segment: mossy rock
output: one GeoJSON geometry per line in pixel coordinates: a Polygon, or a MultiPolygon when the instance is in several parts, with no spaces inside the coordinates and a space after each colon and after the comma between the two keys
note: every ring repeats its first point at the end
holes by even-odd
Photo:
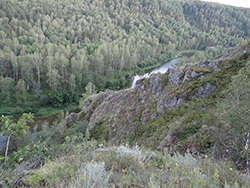
{"type": "Polygon", "coordinates": [[[189,65],[190,69],[196,72],[204,72],[205,73],[212,72],[212,69],[209,67],[205,66],[201,67],[203,66],[190,65],[190,67],[189,65]]]}

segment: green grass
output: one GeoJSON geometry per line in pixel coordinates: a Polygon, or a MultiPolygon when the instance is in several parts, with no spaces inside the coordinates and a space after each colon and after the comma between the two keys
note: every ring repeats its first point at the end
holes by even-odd
{"type": "Polygon", "coordinates": [[[79,109],[78,105],[74,104],[69,104],[71,105],[55,108],[57,107],[48,107],[50,106],[42,107],[33,108],[31,107],[26,107],[28,108],[17,106],[0,106],[0,115],[5,115],[18,117],[22,115],[23,113],[27,113],[31,112],[32,113],[36,116],[47,116],[56,115],[60,113],[62,111],[79,111],[79,109]]]}
{"type": "Polygon", "coordinates": [[[45,107],[38,109],[38,112],[34,114],[37,116],[43,116],[52,115],[56,115],[63,111],[79,111],[79,109],[78,105],[76,105],[72,104],[64,107],[57,108],[53,107],[45,107]]]}

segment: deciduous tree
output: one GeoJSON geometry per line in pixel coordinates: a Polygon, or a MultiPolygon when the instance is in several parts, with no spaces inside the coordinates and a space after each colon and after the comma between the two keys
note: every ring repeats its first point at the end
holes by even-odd
{"type": "Polygon", "coordinates": [[[8,152],[10,140],[12,136],[19,136],[17,135],[24,131],[25,132],[28,128],[27,124],[33,122],[33,114],[29,113],[29,114],[24,113],[20,119],[19,119],[17,123],[15,123],[11,117],[6,116],[2,115],[0,118],[0,130],[1,130],[3,135],[7,136],[7,140],[5,152],[5,162],[8,155],[8,152]]]}

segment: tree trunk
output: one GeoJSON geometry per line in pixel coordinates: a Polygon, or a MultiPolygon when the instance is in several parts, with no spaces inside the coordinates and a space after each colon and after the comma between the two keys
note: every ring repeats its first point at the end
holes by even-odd
{"type": "MultiPolygon", "coordinates": [[[[245,148],[245,150],[248,150],[249,149],[250,141],[250,132],[247,133],[247,138],[245,148]]],[[[250,171],[250,159],[248,155],[247,157],[247,169],[249,173],[250,171]]]]}
{"type": "Polygon", "coordinates": [[[6,160],[8,153],[9,144],[11,136],[12,135],[9,135],[7,141],[5,153],[5,156],[4,162],[5,164],[6,160]]]}
{"type": "Polygon", "coordinates": [[[40,91],[41,83],[40,72],[40,68],[37,64],[36,68],[37,70],[37,78],[35,91],[37,96],[40,96],[40,91]]]}

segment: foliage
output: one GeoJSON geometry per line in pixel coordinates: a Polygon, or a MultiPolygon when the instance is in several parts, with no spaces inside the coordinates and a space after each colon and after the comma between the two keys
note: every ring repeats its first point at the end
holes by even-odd
{"type": "Polygon", "coordinates": [[[226,98],[222,100],[220,105],[221,107],[221,113],[220,118],[221,116],[224,121],[226,121],[225,124],[229,124],[231,128],[242,134],[244,134],[249,131],[250,131],[250,124],[249,126],[250,118],[250,111],[249,113],[250,106],[248,102],[250,99],[250,85],[248,81],[250,77],[250,62],[247,62],[245,66],[241,69],[237,75],[232,78],[232,81],[227,92],[226,97],[226,98]]]}
{"type": "Polygon", "coordinates": [[[97,93],[96,88],[96,87],[93,83],[89,82],[85,88],[85,93],[82,94],[82,98],[80,99],[79,104],[80,109],[82,108],[83,102],[85,99],[91,95],[95,94],[97,93]]]}
{"type": "Polygon", "coordinates": [[[183,155],[177,154],[172,156],[164,151],[153,151],[148,148],[142,148],[137,145],[129,148],[128,144],[117,146],[110,146],[105,143],[99,143],[94,140],[88,140],[87,122],[83,121],[69,127],[63,127],[59,120],[53,127],[48,128],[37,134],[37,138],[28,145],[18,151],[11,154],[8,162],[16,165],[12,166],[9,164],[9,168],[1,168],[0,173],[0,184],[4,186],[11,186],[22,185],[22,187],[117,187],[174,187],[178,186],[183,187],[208,187],[214,186],[223,187],[227,186],[234,187],[248,187],[248,182],[247,174],[239,174],[231,162],[218,163],[207,158],[196,158],[190,154],[183,155]],[[28,174],[23,176],[23,167],[28,174]],[[35,160],[36,156],[40,156],[39,160],[35,160]],[[16,171],[9,170],[14,167],[16,171]],[[30,169],[28,166],[34,166],[30,169]],[[20,173],[18,169],[22,169],[20,173]]]}
{"type": "Polygon", "coordinates": [[[23,114],[20,118],[17,123],[13,122],[15,121],[9,117],[2,115],[2,117],[0,117],[0,129],[2,132],[2,134],[7,136],[8,137],[6,146],[5,157],[5,161],[7,158],[8,152],[10,139],[12,136],[17,137],[21,132],[25,132],[28,128],[27,124],[30,123],[34,122],[33,117],[34,119],[33,114],[29,113],[30,114],[23,114]]]}
{"type": "Polygon", "coordinates": [[[153,1],[144,0],[136,2],[130,0],[118,1],[100,0],[70,1],[66,0],[58,1],[50,1],[34,0],[20,1],[16,0],[8,1],[4,0],[0,6],[0,99],[5,105],[14,107],[17,103],[21,108],[30,108],[35,112],[34,106],[62,106],[66,104],[78,102],[80,95],[84,92],[84,88],[91,82],[95,85],[97,91],[123,88],[135,73],[165,62],[183,51],[182,55],[189,56],[194,60],[214,57],[228,46],[233,46],[249,38],[249,11],[239,8],[212,4],[199,1],[163,1],[159,0],[153,1]]]}
{"type": "Polygon", "coordinates": [[[214,131],[219,132],[220,136],[216,134],[214,135],[218,142],[216,142],[215,147],[216,154],[232,160],[237,161],[238,168],[244,168],[245,162],[249,156],[249,151],[244,151],[245,141],[245,137],[247,133],[250,129],[249,125],[250,119],[249,111],[250,107],[249,104],[250,96],[250,92],[249,88],[250,86],[248,81],[250,77],[250,64],[248,61],[245,66],[241,69],[237,75],[232,78],[232,82],[227,90],[225,90],[225,97],[219,103],[216,111],[216,115],[219,121],[217,126],[214,131]],[[227,155],[228,152],[231,155],[227,155]]]}
{"type": "Polygon", "coordinates": [[[233,186],[237,185],[241,187],[247,187],[247,183],[241,178],[247,176],[237,174],[231,165],[226,163],[220,165],[207,159],[196,159],[189,155],[182,156],[178,154],[172,157],[167,154],[158,152],[156,153],[149,150],[143,151],[139,148],[130,148],[127,146],[121,146],[129,150],[135,150],[143,152],[147,158],[138,161],[136,156],[132,155],[127,156],[122,154],[117,147],[107,148],[93,148],[85,149],[85,155],[88,159],[80,157],[77,153],[83,149],[81,146],[90,144],[91,140],[89,143],[83,143],[77,146],[78,150],[63,157],[59,158],[54,161],[47,161],[45,165],[38,169],[32,171],[30,176],[26,177],[24,180],[26,186],[35,187],[66,187],[110,187],[114,186],[125,187],[153,187],[157,186],[164,187],[174,187],[178,186],[183,187],[207,187],[215,186],[222,187],[226,185],[229,186],[233,186]]]}
{"type": "Polygon", "coordinates": [[[98,163],[94,162],[88,162],[78,169],[79,176],[80,177],[76,179],[79,181],[73,183],[71,186],[72,187],[82,187],[87,188],[89,187],[104,188],[108,187],[108,183],[110,176],[111,172],[108,176],[105,169],[105,164],[101,162],[98,163]],[[80,182],[82,181],[83,183],[80,182]]]}
{"type": "MultiPolygon", "coordinates": [[[[101,0],[71,1],[27,0],[23,1],[11,0],[3,0],[0,5],[0,88],[1,112],[5,113],[36,111],[40,116],[52,111],[56,108],[45,108],[41,109],[37,107],[50,105],[58,107],[78,101],[79,95],[85,91],[83,98],[106,88],[117,89],[122,88],[127,79],[134,73],[153,66],[179,54],[192,57],[188,61],[213,57],[225,47],[232,46],[249,38],[249,9],[241,9],[197,1],[180,0],[176,1],[147,0],[135,1],[127,0],[119,1],[101,0]],[[15,109],[7,108],[11,105],[16,105],[15,109]]],[[[181,88],[173,87],[169,88],[170,95],[178,95],[185,99],[185,103],[158,116],[142,125],[139,117],[137,117],[135,130],[121,136],[125,141],[139,143],[134,147],[119,145],[112,145],[112,141],[120,142],[119,138],[113,138],[114,134],[105,124],[100,124],[89,132],[87,121],[83,120],[67,126],[62,117],[49,126],[42,126],[41,130],[32,135],[31,131],[21,134],[33,118],[32,114],[24,114],[17,122],[6,116],[1,117],[1,131],[13,139],[16,144],[8,156],[6,163],[2,164],[3,159],[0,155],[0,187],[154,187],[249,187],[249,176],[244,173],[246,160],[249,156],[249,151],[244,150],[244,135],[249,129],[249,61],[249,45],[239,57],[223,59],[220,65],[220,71],[213,71],[209,69],[191,66],[192,70],[206,72],[203,77],[183,84],[181,88]],[[194,95],[199,87],[209,83],[217,87],[214,92],[203,98],[198,98],[194,95]],[[170,132],[173,139],[168,150],[157,151],[148,149],[155,148],[170,132]],[[177,151],[181,153],[189,153],[181,156],[177,151]]],[[[165,85],[169,80],[162,76],[162,81],[165,85]]]]}
{"type": "Polygon", "coordinates": [[[143,152],[141,150],[138,146],[136,146],[133,148],[126,147],[121,145],[121,146],[118,147],[116,152],[120,155],[123,156],[130,156],[139,161],[144,161],[146,158],[146,154],[143,152]]]}

